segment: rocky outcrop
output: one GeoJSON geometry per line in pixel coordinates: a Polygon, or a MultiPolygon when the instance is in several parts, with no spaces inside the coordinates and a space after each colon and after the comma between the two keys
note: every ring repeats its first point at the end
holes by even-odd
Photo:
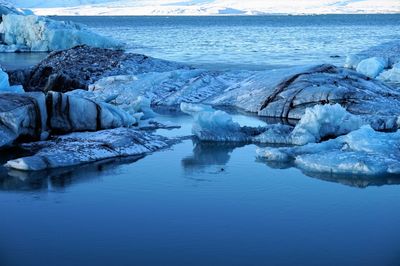
{"type": "Polygon", "coordinates": [[[152,58],[142,55],[128,53],[118,50],[96,48],[85,46],[77,46],[68,50],[50,53],[48,57],[30,70],[9,71],[10,79],[11,84],[23,84],[26,91],[52,91],[65,92],[77,89],[82,89],[87,90],[88,86],[93,83],[104,77],[119,75],[138,74],[148,72],[159,72],[168,71],[180,68],[184,68],[184,66],[179,64],[152,58]]]}

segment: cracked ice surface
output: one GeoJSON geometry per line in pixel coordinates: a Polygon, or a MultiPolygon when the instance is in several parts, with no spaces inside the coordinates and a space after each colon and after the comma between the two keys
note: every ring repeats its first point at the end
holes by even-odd
{"type": "Polygon", "coordinates": [[[49,141],[45,141],[27,144],[22,145],[25,149],[36,151],[35,155],[7,161],[6,167],[27,171],[35,171],[53,168],[64,167],[98,161],[104,159],[137,155],[143,155],[167,147],[171,144],[171,140],[168,140],[164,137],[156,135],[140,130],[125,128],[114,129],[92,132],[73,133],[66,135],[56,137],[49,141]]]}

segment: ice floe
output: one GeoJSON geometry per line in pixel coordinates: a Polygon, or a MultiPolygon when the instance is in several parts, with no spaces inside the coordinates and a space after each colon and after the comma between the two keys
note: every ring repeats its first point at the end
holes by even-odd
{"type": "Polygon", "coordinates": [[[394,64],[392,68],[382,72],[377,78],[378,79],[386,82],[395,83],[400,83],[400,63],[396,63],[398,64],[394,64]]]}
{"type": "Polygon", "coordinates": [[[293,161],[296,166],[306,171],[339,174],[373,175],[390,174],[400,174],[400,131],[392,133],[384,133],[373,130],[370,126],[367,125],[346,135],[320,143],[308,144],[304,146],[280,148],[267,148],[258,150],[258,156],[268,161],[293,161]]]}
{"type": "Polygon", "coordinates": [[[169,146],[172,141],[168,140],[164,137],[156,135],[140,130],[125,128],[119,128],[93,132],[72,133],[68,135],[60,136],[54,138],[49,141],[36,142],[22,145],[24,149],[28,150],[37,151],[34,155],[11,160],[7,162],[6,167],[26,171],[36,171],[53,168],[72,166],[101,160],[111,158],[139,155],[143,155],[169,146]]]}
{"type": "Polygon", "coordinates": [[[333,105],[319,105],[306,109],[305,113],[295,127],[282,124],[269,124],[264,126],[254,127],[241,126],[236,122],[233,121],[232,116],[221,110],[216,110],[209,106],[205,105],[198,105],[186,103],[181,103],[181,110],[185,113],[189,114],[194,117],[193,128],[193,134],[203,141],[230,142],[249,142],[269,144],[302,145],[309,143],[314,143],[344,135],[359,128],[366,122],[358,116],[348,113],[344,108],[337,104],[333,105]]]}

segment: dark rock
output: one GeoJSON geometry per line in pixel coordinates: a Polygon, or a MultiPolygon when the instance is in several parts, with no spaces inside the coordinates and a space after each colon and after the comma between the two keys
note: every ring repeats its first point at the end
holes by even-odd
{"type": "Polygon", "coordinates": [[[123,51],[110,49],[94,48],[85,46],[77,46],[68,50],[62,51],[52,52],[44,60],[28,71],[24,71],[18,70],[9,72],[11,84],[23,84],[26,91],[52,91],[65,92],[77,89],[82,89],[87,90],[87,86],[104,77],[117,75],[138,74],[148,72],[156,72],[169,71],[180,68],[185,68],[185,66],[175,63],[152,58],[143,55],[127,53],[123,51]]]}

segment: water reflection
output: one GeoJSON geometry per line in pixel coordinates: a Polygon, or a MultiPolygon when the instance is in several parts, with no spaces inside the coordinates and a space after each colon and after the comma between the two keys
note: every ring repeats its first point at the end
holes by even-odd
{"type": "Polygon", "coordinates": [[[349,175],[343,175],[326,173],[326,174],[322,173],[318,173],[302,172],[306,175],[310,177],[319,179],[324,181],[337,183],[348,186],[360,188],[366,188],[372,186],[397,185],[400,185],[400,175],[393,175],[371,176],[349,175]]]}
{"type": "Polygon", "coordinates": [[[5,167],[0,168],[0,190],[15,191],[35,191],[40,190],[57,191],[61,191],[72,185],[93,180],[106,175],[111,175],[116,170],[117,166],[125,164],[134,163],[145,156],[134,156],[132,157],[104,160],[99,162],[72,167],[54,169],[36,172],[28,172],[9,169],[3,168],[5,167]]]}
{"type": "Polygon", "coordinates": [[[224,172],[224,166],[227,165],[231,157],[231,153],[236,149],[244,146],[247,144],[229,143],[201,142],[193,138],[193,155],[183,158],[181,162],[185,172],[190,173],[202,172],[212,167],[218,166],[217,168],[220,172],[224,172]]]}
{"type": "MultiPolygon", "coordinates": [[[[324,181],[337,183],[348,186],[361,188],[365,188],[371,186],[396,185],[400,185],[400,175],[390,175],[370,176],[360,175],[344,174],[322,173],[318,173],[312,172],[302,171],[303,174],[309,177],[319,179],[324,181]]],[[[265,164],[270,168],[279,169],[286,169],[290,168],[295,167],[294,162],[267,162],[261,159],[257,159],[258,162],[265,164]]]]}
{"type": "MultiPolygon", "coordinates": [[[[26,172],[8,169],[0,166],[0,190],[9,191],[62,191],[66,188],[73,185],[85,182],[91,182],[103,176],[115,176],[119,165],[135,163],[144,156],[140,157],[134,157],[111,159],[89,164],[67,168],[55,169],[37,172],[26,172]]],[[[248,144],[242,143],[219,143],[203,142],[193,139],[191,146],[189,142],[187,147],[193,146],[192,155],[181,158],[181,165],[184,171],[186,178],[198,181],[213,181],[203,178],[209,174],[235,174],[227,169],[233,152],[243,153],[242,156],[256,156],[251,151],[242,149],[248,144]]],[[[321,180],[359,188],[365,188],[371,186],[396,185],[400,184],[400,176],[389,175],[385,176],[366,176],[325,174],[317,173],[303,172],[304,175],[312,178],[316,178],[321,180]]],[[[293,163],[272,163],[256,159],[256,163],[263,163],[267,168],[280,169],[283,171],[288,168],[295,167],[293,163]]],[[[0,165],[8,160],[20,155],[18,151],[14,151],[4,152],[0,157],[0,165]]],[[[251,169],[251,164],[246,163],[241,166],[251,169]]],[[[174,148],[171,151],[171,159],[174,159],[174,148]]],[[[269,169],[265,169],[266,176],[269,169]]]]}
{"type": "MultiPolygon", "coordinates": [[[[247,145],[244,143],[240,144],[236,143],[221,143],[201,142],[193,139],[193,155],[183,158],[181,162],[186,173],[195,174],[200,174],[207,171],[213,171],[216,173],[223,173],[227,164],[230,160],[232,152],[236,149],[239,149],[247,145]]],[[[396,185],[400,184],[400,175],[372,176],[350,175],[340,175],[328,173],[317,173],[303,172],[303,174],[309,177],[319,179],[325,181],[338,183],[343,185],[361,188],[365,188],[371,186],[396,185]]],[[[270,168],[283,170],[296,166],[291,162],[266,162],[260,159],[256,159],[257,162],[262,163],[270,168]]]]}

